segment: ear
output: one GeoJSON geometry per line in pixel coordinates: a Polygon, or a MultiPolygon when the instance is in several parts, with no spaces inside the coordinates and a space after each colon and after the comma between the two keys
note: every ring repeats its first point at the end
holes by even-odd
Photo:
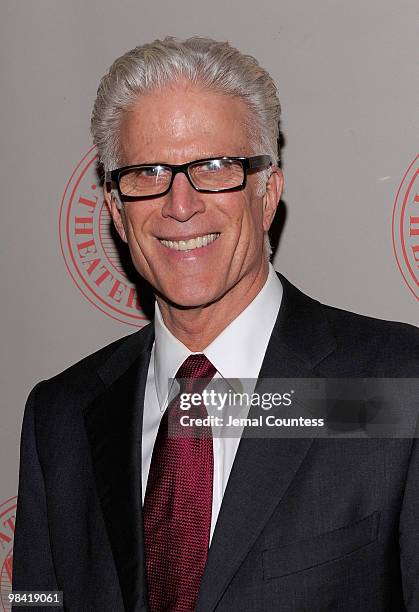
{"type": "Polygon", "coordinates": [[[103,188],[104,192],[104,198],[116,229],[119,235],[124,242],[127,242],[127,234],[126,230],[127,226],[124,208],[117,191],[110,188],[110,184],[105,183],[103,188]]]}
{"type": "Polygon", "coordinates": [[[265,194],[263,196],[263,225],[264,231],[268,231],[275,215],[277,207],[281,197],[284,183],[284,179],[282,171],[278,166],[271,166],[272,171],[267,183],[265,194]]]}

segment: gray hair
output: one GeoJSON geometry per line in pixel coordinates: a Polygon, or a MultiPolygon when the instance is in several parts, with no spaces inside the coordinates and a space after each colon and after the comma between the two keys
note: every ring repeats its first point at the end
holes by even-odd
{"type": "Polygon", "coordinates": [[[275,162],[278,157],[278,144],[280,105],[275,84],[268,72],[261,67],[255,58],[241,53],[227,42],[218,42],[207,38],[193,37],[181,42],[172,36],[139,46],[114,61],[108,72],[101,80],[91,118],[91,132],[105,170],[117,167],[120,162],[119,129],[123,113],[135,104],[139,95],[174,83],[183,77],[196,84],[217,92],[242,99],[249,109],[248,128],[255,154],[269,154],[275,162]]]}
{"type": "MultiPolygon", "coordinates": [[[[246,127],[254,154],[269,154],[276,164],[278,157],[279,122],[281,109],[276,86],[271,76],[252,56],[243,54],[227,42],[219,42],[208,38],[194,37],[181,41],[171,36],[138,46],[116,59],[100,82],[91,118],[91,133],[105,171],[118,167],[121,163],[121,154],[119,138],[120,125],[124,113],[136,103],[139,95],[173,84],[183,78],[197,85],[212,91],[241,99],[249,110],[246,120],[246,127]]],[[[260,196],[269,175],[268,170],[261,173],[260,196]]]]}

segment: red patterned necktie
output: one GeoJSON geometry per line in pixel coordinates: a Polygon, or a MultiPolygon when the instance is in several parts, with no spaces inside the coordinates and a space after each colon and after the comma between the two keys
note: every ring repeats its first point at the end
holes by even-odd
{"type": "Polygon", "coordinates": [[[213,444],[211,427],[185,427],[180,424],[180,416],[207,417],[207,412],[204,403],[187,411],[180,409],[180,395],[184,393],[201,393],[217,370],[203,354],[195,354],[187,358],[176,374],[180,387],[179,393],[170,403],[161,420],[152,456],[143,509],[146,560],[149,604],[151,612],[193,612],[207,558],[211,521],[213,478],[213,444]]]}

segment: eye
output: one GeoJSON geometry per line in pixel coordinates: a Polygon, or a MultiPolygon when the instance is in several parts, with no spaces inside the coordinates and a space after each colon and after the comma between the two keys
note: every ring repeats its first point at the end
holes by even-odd
{"type": "Polygon", "coordinates": [[[196,167],[197,171],[207,172],[211,172],[218,171],[223,168],[224,165],[223,160],[210,160],[210,161],[203,163],[196,167]]]}
{"type": "Polygon", "coordinates": [[[146,178],[154,178],[166,175],[169,172],[168,169],[163,167],[164,166],[157,165],[155,166],[150,166],[142,168],[137,170],[138,175],[143,177],[146,178]]]}

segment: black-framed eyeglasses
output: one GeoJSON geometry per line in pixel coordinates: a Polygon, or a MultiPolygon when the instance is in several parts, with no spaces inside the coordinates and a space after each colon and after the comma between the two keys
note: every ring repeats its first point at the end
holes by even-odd
{"type": "Polygon", "coordinates": [[[105,180],[117,187],[121,201],[131,201],[165,195],[170,191],[176,174],[181,173],[186,175],[192,187],[199,192],[210,193],[234,191],[243,189],[246,185],[248,171],[259,171],[267,168],[272,165],[272,158],[266,154],[250,157],[221,157],[201,159],[178,165],[162,163],[133,165],[119,168],[106,172],[105,180]]]}

